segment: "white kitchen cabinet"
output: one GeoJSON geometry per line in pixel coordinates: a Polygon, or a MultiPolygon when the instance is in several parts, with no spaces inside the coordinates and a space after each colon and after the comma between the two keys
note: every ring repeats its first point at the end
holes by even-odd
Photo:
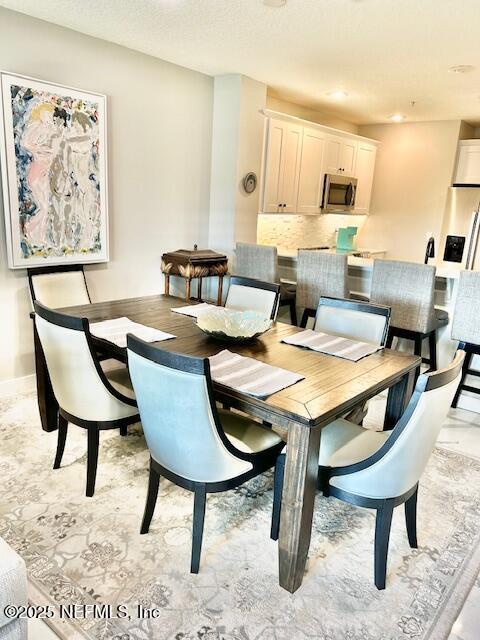
{"type": "Polygon", "coordinates": [[[323,169],[325,173],[338,175],[355,176],[355,167],[357,148],[357,141],[341,137],[332,136],[328,136],[325,146],[325,160],[323,169]]]}
{"type": "Polygon", "coordinates": [[[296,212],[306,214],[319,213],[321,204],[323,188],[323,161],[326,139],[325,135],[320,131],[315,129],[304,127],[303,132],[302,149],[300,165],[298,195],[297,207],[296,212]]]}
{"type": "Polygon", "coordinates": [[[358,143],[356,157],[355,176],[358,182],[354,212],[358,214],[369,214],[369,210],[373,181],[377,146],[363,141],[358,143]]]}
{"type": "Polygon", "coordinates": [[[263,211],[267,213],[295,213],[297,204],[298,187],[303,127],[287,122],[271,119],[268,128],[268,138],[264,177],[264,204],[263,211]]]}
{"type": "Polygon", "coordinates": [[[454,184],[471,185],[480,185],[480,140],[474,139],[472,140],[464,140],[460,141],[458,146],[457,165],[456,171],[454,179],[454,184]]]}
{"type": "Polygon", "coordinates": [[[306,121],[284,114],[270,111],[266,133],[263,172],[262,176],[263,194],[261,200],[261,213],[322,214],[321,205],[325,173],[358,178],[357,201],[354,213],[368,213],[371,193],[376,151],[376,141],[365,138],[306,121]]]}

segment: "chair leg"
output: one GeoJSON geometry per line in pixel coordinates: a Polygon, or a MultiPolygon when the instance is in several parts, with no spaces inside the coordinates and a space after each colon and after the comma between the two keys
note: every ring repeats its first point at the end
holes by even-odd
{"type": "Polygon", "coordinates": [[[306,328],[308,321],[309,316],[308,309],[304,309],[300,323],[300,327],[302,328],[306,328]]]}
{"type": "Polygon", "coordinates": [[[414,355],[420,356],[421,358],[422,350],[422,339],[420,335],[418,335],[418,336],[414,338],[414,355]]]}
{"type": "Polygon", "coordinates": [[[68,426],[68,422],[59,412],[58,417],[58,435],[56,455],[54,463],[53,469],[58,469],[60,468],[65,446],[67,434],[68,426]]]}
{"type": "Polygon", "coordinates": [[[272,540],[278,540],[279,534],[280,519],[282,499],[285,462],[286,457],[284,453],[278,456],[275,467],[274,476],[274,484],[273,507],[272,511],[271,534],[270,536],[272,540]]]}
{"type": "Polygon", "coordinates": [[[191,563],[191,573],[198,573],[200,561],[203,533],[206,501],[206,490],[205,485],[201,483],[197,483],[195,488],[194,499],[193,529],[191,563]]]}
{"type": "Polygon", "coordinates": [[[374,564],[375,582],[377,589],[381,590],[385,589],[388,549],[391,525],[394,506],[394,499],[388,499],[384,501],[383,506],[377,509],[375,536],[375,560],[374,564]]]}
{"type": "Polygon", "coordinates": [[[293,326],[297,326],[296,300],[292,300],[289,302],[290,314],[290,319],[291,323],[293,326]]]}
{"type": "Polygon", "coordinates": [[[125,425],[121,427],[120,428],[120,434],[123,438],[124,437],[128,435],[128,427],[129,426],[125,425]]]}
{"type": "Polygon", "coordinates": [[[151,522],[154,512],[157,500],[160,478],[160,476],[154,468],[150,465],[149,481],[147,497],[141,529],[140,533],[144,534],[148,533],[151,522]]]}
{"type": "Polygon", "coordinates": [[[94,494],[98,460],[99,438],[99,429],[95,427],[88,427],[88,444],[87,467],[87,475],[86,496],[91,498],[94,494]]]}
{"type": "Polygon", "coordinates": [[[411,548],[418,548],[417,537],[417,506],[418,486],[414,493],[405,503],[405,513],[407,533],[409,542],[411,548]]]}
{"type": "Polygon", "coordinates": [[[467,374],[470,367],[470,363],[473,356],[473,352],[467,350],[462,368],[462,373],[460,383],[458,387],[451,405],[455,409],[457,406],[459,397],[461,393],[463,385],[464,385],[467,374]]]}
{"type": "Polygon", "coordinates": [[[429,371],[437,371],[437,335],[435,330],[429,336],[428,341],[429,339],[429,350],[430,366],[429,371]]]}

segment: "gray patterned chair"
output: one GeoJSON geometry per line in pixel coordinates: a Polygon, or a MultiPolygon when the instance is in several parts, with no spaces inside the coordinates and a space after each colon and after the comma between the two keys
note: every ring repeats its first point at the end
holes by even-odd
{"type": "Polygon", "coordinates": [[[299,250],[297,265],[297,307],[303,308],[303,312],[300,327],[306,327],[309,317],[315,317],[319,302],[322,296],[333,298],[349,298],[348,279],[348,260],[346,254],[334,254],[317,250],[299,250]]]}
{"type": "Polygon", "coordinates": [[[480,390],[476,387],[465,384],[466,375],[480,376],[480,372],[470,369],[471,360],[474,354],[480,355],[480,272],[462,271],[460,275],[455,308],[453,318],[451,338],[459,341],[459,348],[466,352],[461,381],[452,403],[453,408],[457,406],[459,396],[462,391],[479,394],[480,390]]]}
{"type": "Polygon", "coordinates": [[[448,317],[439,310],[438,315],[434,305],[434,295],[436,270],[434,266],[382,259],[374,261],[370,299],[372,303],[384,305],[391,307],[392,313],[389,334],[386,345],[390,349],[394,337],[414,340],[414,354],[421,356],[423,339],[429,339],[429,359],[424,361],[429,363],[431,370],[437,370],[436,343],[437,328],[448,322],[448,317]]]}
{"type": "Polygon", "coordinates": [[[280,306],[288,306],[290,311],[290,320],[293,325],[297,325],[295,286],[281,283],[278,268],[278,256],[276,246],[271,246],[237,242],[236,246],[235,255],[234,275],[260,280],[264,282],[276,283],[280,283],[280,306]]]}
{"type": "Polygon", "coordinates": [[[25,563],[23,559],[0,537],[0,638],[3,640],[27,640],[27,619],[11,619],[5,616],[4,612],[6,605],[25,606],[28,604],[27,587],[27,575],[25,563]]]}

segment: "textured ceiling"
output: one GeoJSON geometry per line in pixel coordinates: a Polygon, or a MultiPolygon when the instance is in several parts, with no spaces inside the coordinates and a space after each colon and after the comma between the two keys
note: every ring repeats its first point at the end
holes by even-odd
{"type": "Polygon", "coordinates": [[[391,113],[401,112],[411,120],[451,119],[461,118],[474,122],[480,121],[480,0],[287,0],[286,6],[279,8],[268,7],[258,0],[0,0],[0,5],[212,75],[226,73],[241,73],[267,83],[274,95],[360,123],[384,122],[391,113]],[[327,97],[327,92],[340,88],[348,92],[348,97],[339,102],[327,97]],[[458,75],[447,70],[453,65],[475,65],[473,71],[458,75]]]}

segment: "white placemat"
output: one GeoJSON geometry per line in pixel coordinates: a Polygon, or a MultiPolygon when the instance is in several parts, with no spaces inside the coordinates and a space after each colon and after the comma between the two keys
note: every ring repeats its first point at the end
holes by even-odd
{"type": "Polygon", "coordinates": [[[383,347],[369,343],[358,341],[310,330],[305,331],[294,334],[283,339],[282,342],[293,345],[308,348],[318,352],[346,359],[355,362],[382,349],[383,347]]]}
{"type": "Polygon", "coordinates": [[[198,318],[198,315],[205,310],[213,308],[217,308],[216,305],[211,304],[207,303],[201,303],[196,305],[191,305],[175,308],[171,308],[171,311],[184,315],[196,318],[198,318]]]}
{"type": "Polygon", "coordinates": [[[226,350],[224,350],[209,358],[212,380],[234,389],[258,397],[266,397],[294,384],[305,378],[299,374],[261,362],[252,358],[244,357],[226,350]]]}
{"type": "Polygon", "coordinates": [[[172,334],[166,333],[157,329],[134,322],[125,317],[90,324],[90,333],[95,336],[109,341],[120,347],[127,347],[127,333],[130,333],[147,342],[155,342],[175,338],[172,334]]]}

